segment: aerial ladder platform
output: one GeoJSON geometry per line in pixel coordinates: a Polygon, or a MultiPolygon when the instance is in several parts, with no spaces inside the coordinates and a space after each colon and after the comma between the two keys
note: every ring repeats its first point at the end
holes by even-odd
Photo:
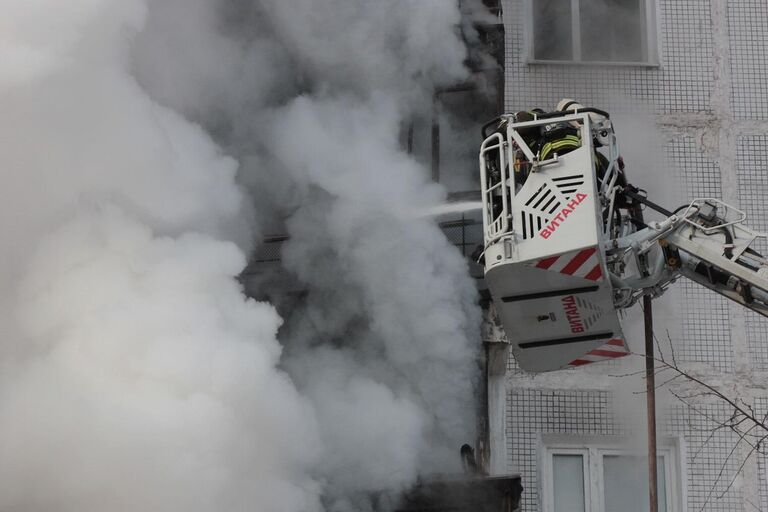
{"type": "Polygon", "coordinates": [[[506,115],[486,125],[479,157],[484,237],[482,262],[495,309],[521,369],[533,372],[551,371],[621,357],[629,353],[622,325],[622,312],[646,295],[658,297],[675,281],[684,276],[762,315],[768,317],[768,260],[751,247],[756,239],[766,236],[746,227],[744,212],[716,198],[699,198],[671,212],[657,205],[627,181],[609,113],[565,100],[566,108],[556,111],[506,115]],[[659,220],[645,221],[643,209],[658,211],[659,220]],[[569,144],[559,144],[557,133],[568,140],[569,144]]]}

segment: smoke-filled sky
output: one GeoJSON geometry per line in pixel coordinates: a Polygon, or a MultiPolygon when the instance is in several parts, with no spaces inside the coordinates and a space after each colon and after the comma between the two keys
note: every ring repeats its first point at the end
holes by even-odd
{"type": "Polygon", "coordinates": [[[370,491],[406,487],[420,474],[454,469],[459,444],[473,440],[476,335],[479,316],[464,261],[430,220],[406,213],[442,202],[444,193],[398,143],[404,121],[421,110],[434,86],[464,80],[465,49],[457,33],[462,17],[454,2],[439,0],[34,0],[1,2],[0,29],[0,141],[2,268],[0,363],[0,511],[266,511],[365,510],[370,491]],[[282,226],[292,238],[283,251],[284,268],[301,282],[306,297],[283,319],[271,305],[246,298],[237,278],[262,233],[282,226]]]}

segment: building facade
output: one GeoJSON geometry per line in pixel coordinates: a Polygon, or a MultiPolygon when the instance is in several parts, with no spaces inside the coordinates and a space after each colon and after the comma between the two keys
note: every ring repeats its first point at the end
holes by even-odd
{"type": "MultiPolygon", "coordinates": [[[[717,197],[747,212],[749,227],[768,232],[768,2],[755,0],[505,0],[503,14],[506,34],[504,107],[507,113],[535,107],[552,110],[561,98],[573,98],[611,112],[632,183],[648,191],[650,199],[672,208],[698,197],[717,197]]],[[[647,484],[644,479],[645,431],[644,381],[634,372],[644,364],[641,357],[630,356],[622,360],[534,376],[520,370],[511,356],[489,381],[491,471],[521,474],[525,489],[522,509],[528,512],[647,510],[647,484]]],[[[719,511],[768,510],[768,460],[751,447],[728,422],[734,410],[726,401],[702,394],[686,379],[676,379],[659,391],[658,418],[660,511],[719,511]]],[[[655,306],[658,347],[662,356],[731,397],[737,397],[758,416],[768,412],[768,320],[693,283],[681,279],[655,306]]],[[[631,351],[643,353],[642,314],[637,307],[625,317],[631,351]]],[[[492,344],[500,340],[491,327],[485,337],[492,344]]],[[[768,246],[762,239],[755,248],[764,253],[768,246]]]]}

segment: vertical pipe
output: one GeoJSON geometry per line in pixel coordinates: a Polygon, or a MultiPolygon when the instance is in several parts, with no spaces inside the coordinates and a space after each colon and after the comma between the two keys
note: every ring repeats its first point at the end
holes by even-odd
{"type": "Polygon", "coordinates": [[[490,474],[491,468],[491,427],[491,408],[492,406],[490,390],[489,388],[491,384],[490,367],[492,352],[491,344],[484,340],[483,345],[485,356],[485,365],[483,369],[483,379],[481,397],[482,409],[480,413],[480,435],[481,445],[477,451],[478,466],[480,467],[482,474],[490,474]]]}
{"type": "Polygon", "coordinates": [[[655,381],[655,362],[653,332],[652,299],[650,295],[644,295],[643,300],[645,331],[646,377],[647,419],[648,441],[648,470],[649,488],[650,512],[658,512],[657,481],[657,451],[656,428],[655,381]]]}
{"type": "MultiPolygon", "coordinates": [[[[648,455],[649,512],[658,512],[657,463],[656,412],[655,395],[655,361],[652,308],[652,298],[649,293],[643,296],[643,303],[645,338],[645,366],[647,409],[648,455]]],[[[631,210],[632,217],[642,225],[644,221],[641,205],[637,200],[633,200],[634,204],[631,210]]],[[[644,271],[644,275],[649,274],[644,271]]]]}
{"type": "Polygon", "coordinates": [[[434,182],[439,182],[440,178],[440,141],[439,118],[439,92],[435,91],[433,95],[432,114],[431,140],[432,152],[431,171],[432,169],[432,178],[434,182]]]}
{"type": "Polygon", "coordinates": [[[462,213],[461,220],[461,248],[463,257],[468,257],[466,243],[466,228],[467,224],[466,221],[466,217],[464,213],[462,213]]]}

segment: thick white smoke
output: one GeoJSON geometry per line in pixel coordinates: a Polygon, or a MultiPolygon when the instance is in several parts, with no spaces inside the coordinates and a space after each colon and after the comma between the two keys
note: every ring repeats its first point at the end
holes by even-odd
{"type": "Polygon", "coordinates": [[[445,192],[428,182],[427,173],[402,151],[397,141],[405,120],[430,108],[433,87],[465,79],[465,50],[456,32],[461,18],[456,4],[440,1],[278,1],[210,3],[200,0],[193,2],[166,2],[151,11],[149,26],[136,51],[140,79],[156,97],[208,125],[219,141],[243,163],[239,177],[254,195],[261,218],[282,221],[291,237],[283,253],[284,264],[308,292],[305,300],[291,311],[283,336],[288,352],[283,363],[301,390],[312,402],[319,422],[323,462],[316,473],[327,485],[331,508],[344,505],[334,499],[409,483],[418,472],[457,469],[457,446],[473,439],[476,336],[479,319],[473,284],[467,276],[465,263],[427,219],[415,219],[413,214],[440,203],[445,192]],[[199,16],[182,30],[172,29],[182,10],[199,16]]]}
{"type": "Polygon", "coordinates": [[[414,204],[432,204],[439,199],[438,190],[425,179],[413,162],[397,150],[397,121],[389,102],[358,104],[351,101],[299,99],[283,111],[275,126],[275,151],[289,169],[307,173],[297,179],[310,184],[312,190],[287,225],[294,238],[284,252],[285,263],[311,290],[306,306],[295,316],[298,327],[288,337],[291,352],[286,364],[315,403],[323,424],[340,441],[359,432],[365,433],[366,448],[334,442],[328,456],[342,465],[352,463],[359,468],[352,476],[356,486],[390,485],[407,482],[425,461],[432,470],[455,468],[457,447],[464,441],[473,441],[475,352],[472,342],[478,331],[478,318],[473,315],[475,291],[466,274],[466,263],[429,220],[398,216],[398,212],[411,212],[414,204]],[[398,428],[359,429],[354,418],[371,418],[382,427],[398,417],[398,428]],[[336,415],[325,415],[341,402],[355,412],[340,425],[336,415]],[[307,154],[292,152],[288,133],[307,141],[307,154]],[[378,389],[398,399],[390,404],[367,393],[378,389]],[[350,145],[348,134],[361,131],[367,135],[350,145]],[[330,354],[326,345],[316,345],[327,339],[339,338],[330,354]]]}
{"type": "Polygon", "coordinates": [[[245,299],[235,278],[246,264],[245,253],[229,239],[244,243],[249,229],[242,216],[245,198],[235,182],[236,162],[224,156],[203,130],[149,99],[128,72],[127,49],[143,22],[145,7],[141,1],[81,1],[66,4],[43,1],[3,3],[3,37],[0,48],[14,66],[0,65],[0,172],[2,176],[2,336],[0,350],[0,510],[132,511],[147,510],[310,510],[318,507],[318,488],[307,472],[318,453],[314,415],[286,375],[274,369],[282,351],[275,338],[280,321],[272,307],[245,299]]]}
{"type": "Polygon", "coordinates": [[[3,2],[0,79],[0,168],[3,175],[3,336],[0,352],[0,510],[312,510],[318,508],[362,508],[369,491],[407,486],[419,473],[453,469],[459,444],[473,439],[475,336],[479,319],[465,263],[432,222],[402,214],[439,204],[443,193],[396,144],[404,119],[424,106],[433,86],[464,79],[464,50],[455,28],[461,20],[457,6],[441,0],[378,1],[80,0],[63,7],[50,0],[3,2]],[[281,321],[270,306],[246,299],[235,279],[246,263],[245,252],[266,223],[286,225],[291,237],[283,262],[308,291],[282,331],[283,350],[275,337],[281,321]]]}
{"type": "Polygon", "coordinates": [[[191,232],[176,238],[159,237],[118,210],[85,211],[46,238],[28,266],[18,301],[18,348],[5,356],[0,408],[0,456],[0,503],[4,510],[252,510],[255,503],[269,510],[311,510],[315,505],[315,485],[307,476],[306,467],[317,453],[313,420],[289,380],[274,369],[281,350],[273,338],[280,322],[272,307],[245,300],[234,278],[244,264],[243,254],[233,245],[191,232]]]}

